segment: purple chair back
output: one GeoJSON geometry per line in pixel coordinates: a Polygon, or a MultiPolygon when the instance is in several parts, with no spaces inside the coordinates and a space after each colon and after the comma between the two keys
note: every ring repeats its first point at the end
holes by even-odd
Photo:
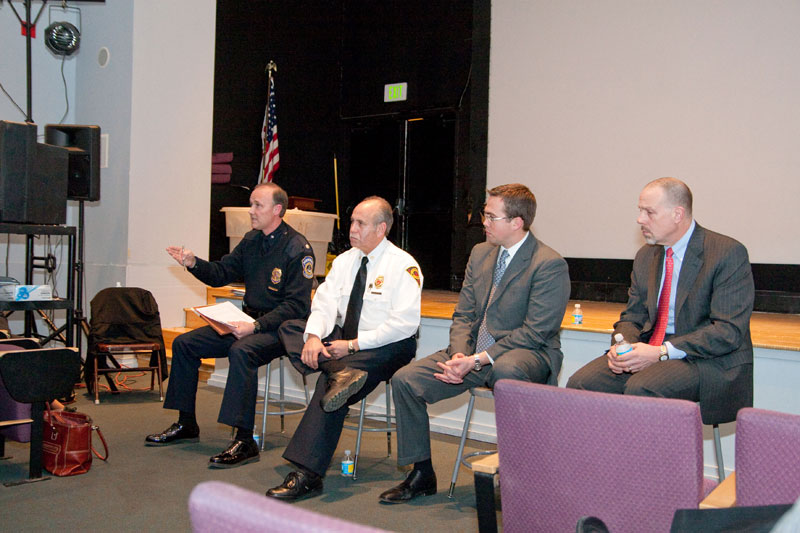
{"type": "Polygon", "coordinates": [[[193,532],[198,533],[222,533],[227,532],[250,533],[377,533],[385,531],[331,517],[278,501],[225,482],[211,481],[198,484],[192,491],[189,498],[189,508],[193,532]]]}
{"type": "Polygon", "coordinates": [[[754,408],[742,408],[737,415],[735,456],[736,460],[736,506],[742,506],[785,504],[794,503],[800,496],[800,416],[754,408]]]}
{"type": "MultiPolygon", "coordinates": [[[[7,420],[14,420],[27,419],[31,418],[31,404],[16,402],[9,394],[0,376],[0,421],[7,420]]],[[[30,423],[0,428],[0,435],[6,438],[19,442],[30,442],[31,436],[31,428],[30,423]]],[[[17,346],[6,344],[0,344],[0,351],[7,351],[24,349],[17,346]]]]}
{"type": "Polygon", "coordinates": [[[498,438],[499,469],[503,514],[503,528],[505,532],[532,531],[573,531],[580,517],[589,515],[601,518],[612,532],[669,531],[675,510],[682,508],[696,508],[704,495],[701,416],[698,404],[686,401],[597,393],[501,379],[494,388],[498,438]]]}

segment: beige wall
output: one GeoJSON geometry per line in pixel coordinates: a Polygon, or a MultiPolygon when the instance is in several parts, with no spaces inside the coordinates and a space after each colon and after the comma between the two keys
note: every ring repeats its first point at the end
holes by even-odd
{"type": "Polygon", "coordinates": [[[565,256],[631,258],[642,241],[635,223],[637,195],[644,183],[659,176],[680,176],[694,189],[696,220],[710,228],[733,236],[747,245],[753,262],[800,264],[800,211],[796,207],[800,191],[800,67],[796,52],[800,47],[800,3],[795,1],[705,0],[636,1],[632,0],[575,0],[556,2],[548,0],[505,0],[492,3],[492,15],[488,181],[490,186],[512,181],[528,183],[541,203],[534,227],[538,235],[565,256]]]}

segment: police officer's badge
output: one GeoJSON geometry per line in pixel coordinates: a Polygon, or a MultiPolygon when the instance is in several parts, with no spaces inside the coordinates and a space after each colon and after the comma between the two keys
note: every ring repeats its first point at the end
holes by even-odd
{"type": "Polygon", "coordinates": [[[274,284],[279,284],[281,281],[282,275],[282,271],[281,269],[277,267],[273,269],[271,276],[271,282],[274,284]]]}
{"type": "Polygon", "coordinates": [[[312,256],[305,256],[302,260],[303,276],[308,279],[312,279],[313,277],[314,264],[314,260],[312,256]]]}
{"type": "Polygon", "coordinates": [[[374,287],[377,289],[381,289],[383,286],[384,282],[384,278],[382,275],[375,278],[374,283],[374,287]]]}

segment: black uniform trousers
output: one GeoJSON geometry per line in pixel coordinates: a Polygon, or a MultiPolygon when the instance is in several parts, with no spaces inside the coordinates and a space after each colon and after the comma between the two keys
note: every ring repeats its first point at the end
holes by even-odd
{"type": "Polygon", "coordinates": [[[284,353],[276,331],[264,332],[250,335],[238,340],[231,334],[222,336],[216,333],[209,325],[180,335],[172,343],[172,370],[163,407],[167,409],[174,409],[194,414],[198,381],[198,372],[202,358],[229,358],[229,370],[219,415],[218,422],[232,426],[250,429],[254,427],[255,412],[258,384],[258,368],[284,353]]]}
{"type": "MultiPolygon", "coordinates": [[[[348,367],[366,371],[368,375],[366,383],[360,391],[348,399],[347,404],[336,411],[328,413],[321,408],[320,401],[326,392],[327,380],[324,375],[319,378],[312,398],[306,411],[283,455],[285,459],[323,477],[329,466],[340,437],[349,406],[359,402],[381,383],[390,379],[396,371],[414,359],[416,350],[416,337],[411,337],[381,347],[363,350],[344,357],[339,360],[348,367]]],[[[318,371],[302,364],[301,357],[306,320],[299,319],[284,322],[279,329],[279,334],[285,350],[294,366],[305,375],[318,371]]],[[[342,330],[338,327],[324,341],[340,339],[342,330]]]]}

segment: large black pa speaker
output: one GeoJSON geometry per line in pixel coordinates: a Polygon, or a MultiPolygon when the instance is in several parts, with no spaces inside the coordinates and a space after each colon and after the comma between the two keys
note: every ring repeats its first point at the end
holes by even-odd
{"type": "Polygon", "coordinates": [[[37,126],[33,124],[0,121],[0,221],[5,222],[37,224],[64,224],[66,220],[66,208],[68,153],[66,149],[36,142],[37,126]]]}
{"type": "Polygon", "coordinates": [[[68,191],[67,198],[75,200],[100,201],[100,127],[95,125],[76,125],[50,124],[45,126],[45,143],[67,148],[69,152],[68,191]]]}

